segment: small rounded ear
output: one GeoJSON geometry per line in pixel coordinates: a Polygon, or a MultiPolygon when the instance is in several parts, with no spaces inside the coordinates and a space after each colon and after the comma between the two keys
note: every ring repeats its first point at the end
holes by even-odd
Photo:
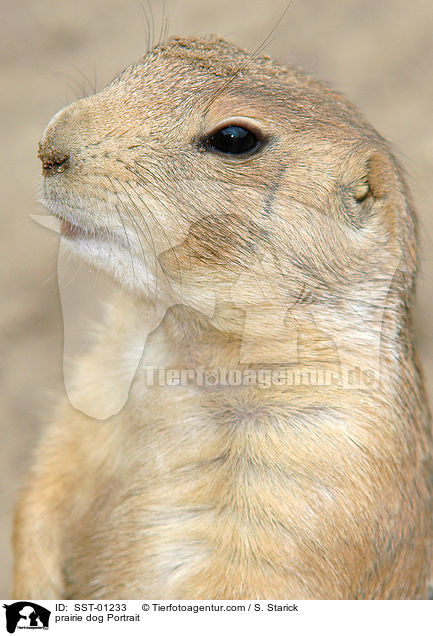
{"type": "Polygon", "coordinates": [[[340,184],[341,202],[343,207],[342,214],[349,223],[357,227],[361,227],[365,225],[377,209],[387,202],[392,200],[399,190],[397,171],[392,158],[384,151],[375,150],[368,153],[364,150],[358,154],[353,155],[348,162],[342,165],[341,179],[340,184]]]}

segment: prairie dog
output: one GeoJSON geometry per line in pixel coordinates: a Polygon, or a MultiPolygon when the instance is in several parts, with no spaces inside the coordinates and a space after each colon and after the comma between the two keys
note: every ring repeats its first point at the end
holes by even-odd
{"type": "Polygon", "coordinates": [[[127,69],[105,89],[60,111],[49,124],[40,143],[45,203],[62,222],[62,240],[86,262],[109,273],[119,284],[119,294],[94,346],[77,370],[77,391],[83,402],[106,414],[117,404],[116,391],[146,335],[147,339],[124,406],[107,420],[90,417],[63,401],[43,437],[16,511],[14,541],[16,554],[14,595],[18,598],[209,598],[379,599],[426,598],[432,560],[432,443],[429,414],[413,343],[412,311],[417,261],[416,219],[402,172],[388,145],[344,97],[299,71],[250,54],[214,36],[207,39],[173,38],[127,69]],[[172,382],[149,379],[149,368],[172,370],[172,382]],[[232,375],[218,382],[203,378],[203,369],[232,375]],[[359,371],[364,381],[353,387],[347,374],[359,371]],[[308,369],[308,380],[295,373],[308,369]],[[321,383],[317,372],[332,380],[321,383]]]}

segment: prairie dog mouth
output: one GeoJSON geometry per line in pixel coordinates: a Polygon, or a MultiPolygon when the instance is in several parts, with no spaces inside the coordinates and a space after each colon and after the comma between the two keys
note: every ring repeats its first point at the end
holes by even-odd
{"type": "Polygon", "coordinates": [[[46,191],[44,179],[42,195],[39,199],[39,202],[46,207],[50,214],[56,221],[57,225],[56,230],[61,237],[73,239],[90,238],[96,238],[96,228],[92,222],[91,216],[86,208],[79,204],[77,205],[72,202],[64,202],[63,197],[46,191]]]}
{"type": "Polygon", "coordinates": [[[71,238],[78,237],[82,238],[86,236],[86,234],[81,227],[75,225],[67,220],[61,219],[60,232],[61,235],[71,238]]]}
{"type": "Polygon", "coordinates": [[[43,198],[42,202],[48,209],[51,215],[56,221],[58,223],[57,230],[61,237],[72,239],[96,238],[96,227],[88,226],[87,219],[80,219],[83,215],[83,210],[79,208],[74,208],[56,203],[43,198]],[[76,221],[76,217],[78,217],[78,222],[76,221]]]}

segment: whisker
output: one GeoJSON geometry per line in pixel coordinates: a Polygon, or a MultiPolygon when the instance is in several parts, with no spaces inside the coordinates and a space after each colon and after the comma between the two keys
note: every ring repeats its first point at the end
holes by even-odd
{"type": "MultiPolygon", "coordinates": [[[[147,282],[148,295],[150,299],[151,294],[150,290],[149,269],[146,264],[146,253],[143,244],[141,240],[140,233],[146,241],[149,246],[150,246],[148,239],[142,230],[139,226],[135,221],[132,215],[122,200],[118,196],[118,201],[125,211],[127,216],[133,227],[136,234],[140,249],[142,253],[145,266],[147,282]]],[[[152,325],[155,325],[156,321],[156,302],[153,302],[153,306],[152,325]]],[[[147,339],[143,344],[143,353],[146,351],[147,339]]],[[[157,297],[157,291],[155,288],[155,301],[157,297]]],[[[116,181],[123,185],[117,178],[116,181]]]]}
{"type": "MultiPolygon", "coordinates": [[[[73,93],[77,100],[82,99],[81,90],[81,86],[74,77],[65,73],[61,72],[57,72],[53,71],[52,74],[56,77],[60,77],[62,80],[69,88],[73,93]]],[[[69,103],[69,99],[65,104],[65,105],[69,103]]]]}
{"type": "MultiPolygon", "coordinates": [[[[168,236],[163,227],[142,198],[140,198],[164,234],[169,244],[175,258],[178,269],[180,280],[181,288],[182,290],[182,275],[178,261],[175,248],[172,246],[168,236]]],[[[172,220],[178,225],[181,232],[183,233],[184,229],[175,215],[165,203],[159,200],[159,204],[162,205],[172,220]]],[[[145,186],[146,184],[141,175],[128,164],[124,163],[124,167],[135,176],[140,185],[145,186]]],[[[163,185],[162,179],[143,166],[142,166],[149,174],[153,178],[158,181],[163,185]]],[[[190,259],[190,267],[191,265],[191,257],[190,259]]]]}
{"type": "MultiPolygon", "coordinates": [[[[149,213],[157,225],[159,229],[164,235],[174,256],[179,274],[180,288],[180,304],[185,304],[182,302],[183,296],[182,287],[182,274],[179,262],[178,261],[176,252],[165,230],[148,205],[140,195],[132,188],[131,184],[127,183],[127,184],[133,191],[134,195],[138,197],[149,213]]],[[[179,300],[173,289],[172,282],[162,263],[160,262],[156,253],[156,248],[153,243],[156,267],[156,273],[158,270],[158,264],[163,273],[173,300],[174,304],[179,304],[179,300]]],[[[139,214],[149,233],[151,235],[150,229],[140,208],[129,194],[129,199],[139,214]]],[[[190,347],[184,323],[182,322],[182,328],[186,344],[191,361],[194,363],[194,359],[190,347]]],[[[143,230],[129,214],[128,216],[133,224],[140,232],[144,236],[143,230]]],[[[155,301],[157,300],[157,280],[156,278],[155,289],[155,301]]],[[[126,191],[125,184],[121,182],[119,182],[124,190],[126,191]]],[[[156,301],[154,307],[155,310],[156,301]]]]}
{"type": "MultiPolygon", "coordinates": [[[[156,314],[156,306],[158,295],[158,264],[155,244],[149,227],[143,215],[141,217],[147,229],[150,238],[153,244],[149,243],[144,232],[136,222],[126,205],[122,203],[129,219],[133,225],[145,260],[145,254],[143,246],[140,239],[139,233],[147,240],[148,246],[153,248],[155,267],[155,287],[154,292],[153,315],[152,323],[154,323],[156,314]]],[[[126,189],[124,184],[120,179],[116,179],[135,208],[139,210],[137,205],[132,198],[126,189]]],[[[147,266],[146,269],[148,271],[147,266]]],[[[145,265],[146,267],[146,260],[145,265]]]]}
{"type": "Polygon", "coordinates": [[[146,52],[149,53],[150,51],[150,24],[146,9],[142,1],[140,4],[142,10],[141,19],[145,30],[146,38],[146,52]],[[143,16],[144,16],[145,22],[144,24],[143,20],[143,16]]]}
{"type": "MultiPolygon", "coordinates": [[[[92,83],[86,74],[81,71],[75,64],[71,63],[71,65],[81,76],[84,82],[83,90],[86,82],[88,84],[93,94],[96,92],[96,88],[94,84],[93,86],[92,83]]],[[[85,96],[87,96],[86,93],[85,96]]]]}
{"type": "Polygon", "coordinates": [[[166,36],[166,22],[167,24],[166,7],[165,0],[163,0],[162,7],[162,14],[160,30],[157,46],[158,44],[158,46],[165,42],[166,36]]]}
{"type": "MultiPolygon", "coordinates": [[[[145,181],[140,173],[132,168],[132,166],[126,163],[123,163],[124,167],[136,177],[138,183],[142,186],[146,185],[145,181]]],[[[170,217],[178,226],[181,232],[183,233],[184,229],[176,216],[167,206],[163,201],[159,200],[159,204],[161,204],[170,216],[170,217]]],[[[161,176],[153,172],[138,162],[135,163],[150,175],[150,177],[156,181],[158,181],[163,187],[164,182],[161,176]]],[[[165,234],[166,238],[168,239],[167,235],[165,234]]]]}
{"type": "Polygon", "coordinates": [[[267,45],[270,39],[284,18],[292,4],[291,0],[286,7],[269,33],[259,46],[249,55],[244,63],[240,65],[231,77],[223,83],[221,87],[216,92],[206,107],[203,112],[203,117],[207,115],[211,106],[214,102],[217,99],[248,65],[251,61],[253,59],[260,54],[267,45]]]}
{"type": "Polygon", "coordinates": [[[155,45],[155,25],[153,9],[152,7],[151,0],[147,0],[147,4],[149,8],[150,13],[151,29],[151,48],[153,49],[155,45]]]}
{"type": "MultiPolygon", "coordinates": [[[[130,257],[132,270],[133,274],[134,284],[135,286],[137,284],[137,280],[134,265],[134,261],[131,248],[128,234],[124,223],[123,218],[119,210],[114,206],[118,214],[118,217],[122,225],[126,240],[130,257]]],[[[109,175],[105,175],[112,187],[112,193],[116,193],[115,187],[109,175]]]]}
{"type": "MultiPolygon", "coordinates": [[[[167,42],[169,30],[169,19],[168,12],[165,16],[165,25],[164,34],[163,43],[167,42]]],[[[165,0],[164,1],[164,6],[163,4],[164,9],[163,10],[165,14],[165,0]]]]}
{"type": "MultiPolygon", "coordinates": [[[[160,232],[163,232],[170,246],[170,248],[173,252],[175,257],[179,272],[179,276],[181,277],[181,272],[175,251],[163,227],[142,197],[134,190],[133,191],[135,196],[138,196],[141,202],[146,208],[151,215],[158,227],[160,232]]],[[[165,276],[171,292],[173,300],[177,303],[177,297],[173,291],[170,279],[159,260],[156,251],[156,247],[152,239],[155,258],[156,270],[158,265],[159,265],[165,276]]],[[[137,204],[133,200],[129,194],[128,196],[148,230],[150,237],[151,235],[151,231],[142,212],[137,204]]],[[[144,235],[142,230],[131,215],[131,220],[141,232],[144,235]]],[[[121,185],[126,192],[125,184],[121,182],[121,185]]],[[[127,181],[126,184],[133,190],[132,186],[127,181]]]]}

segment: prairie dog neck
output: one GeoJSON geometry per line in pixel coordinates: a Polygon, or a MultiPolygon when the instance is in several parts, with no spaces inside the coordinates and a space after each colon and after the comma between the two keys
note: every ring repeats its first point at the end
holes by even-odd
{"type": "Polygon", "coordinates": [[[295,308],[276,326],[274,308],[250,308],[248,314],[232,303],[216,303],[214,314],[210,318],[189,307],[177,305],[169,308],[160,324],[149,334],[149,319],[153,311],[152,304],[129,293],[120,293],[94,348],[81,362],[76,382],[80,406],[88,405],[92,414],[94,401],[98,412],[104,404],[119,404],[112,412],[133,402],[137,405],[160,384],[172,389],[175,400],[190,394],[191,387],[206,399],[210,394],[246,390],[266,404],[269,393],[280,394],[289,402],[297,399],[297,393],[317,404],[322,400],[339,408],[347,404],[348,415],[352,390],[372,400],[374,390],[381,401],[383,394],[395,390],[390,383],[383,385],[380,381],[380,371],[389,371],[393,363],[392,352],[396,350],[396,344],[387,340],[387,346],[381,345],[381,322],[371,320],[369,326],[356,308],[346,314],[322,307],[319,311],[310,306],[295,308]],[[133,382],[133,390],[121,400],[119,386],[128,393],[133,382]],[[115,371],[107,374],[107,368],[115,371]]]}

